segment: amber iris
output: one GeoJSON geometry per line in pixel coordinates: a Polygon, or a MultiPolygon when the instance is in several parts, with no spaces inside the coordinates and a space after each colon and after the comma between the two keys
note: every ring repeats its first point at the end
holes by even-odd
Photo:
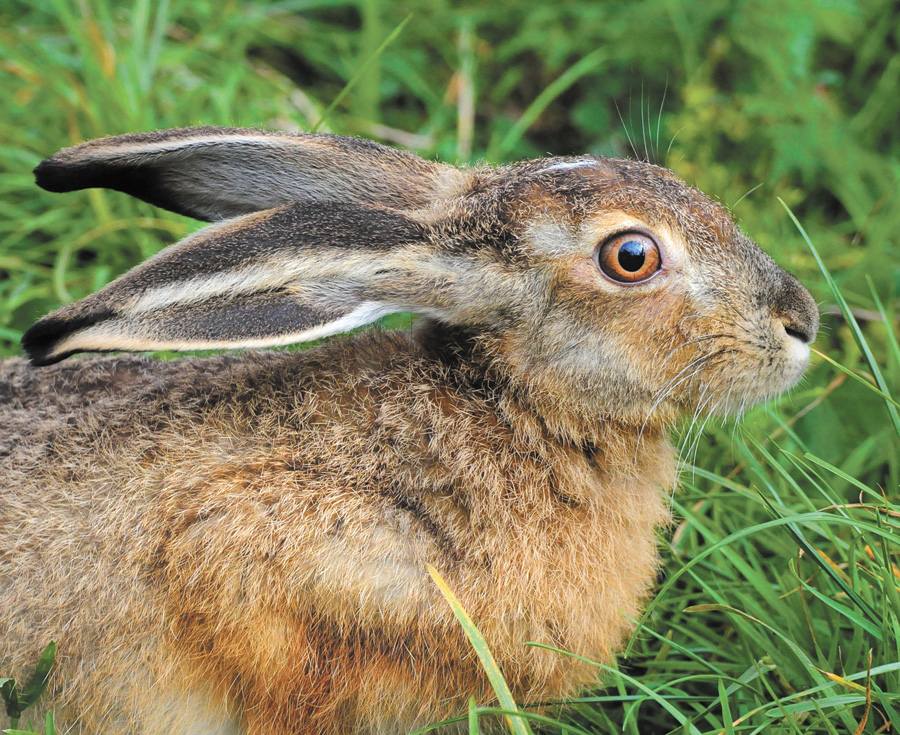
{"type": "Polygon", "coordinates": [[[612,280],[623,283],[634,283],[646,280],[655,274],[661,267],[661,260],[658,246],[653,239],[642,233],[629,232],[617,235],[607,240],[598,250],[597,261],[602,272],[612,280]]]}

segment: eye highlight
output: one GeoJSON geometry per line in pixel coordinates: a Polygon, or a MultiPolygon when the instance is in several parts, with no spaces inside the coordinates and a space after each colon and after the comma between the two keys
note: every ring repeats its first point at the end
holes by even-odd
{"type": "Polygon", "coordinates": [[[646,234],[635,232],[626,232],[612,237],[604,242],[595,256],[600,269],[608,278],[621,283],[635,283],[647,280],[661,269],[661,259],[658,244],[646,234]]]}

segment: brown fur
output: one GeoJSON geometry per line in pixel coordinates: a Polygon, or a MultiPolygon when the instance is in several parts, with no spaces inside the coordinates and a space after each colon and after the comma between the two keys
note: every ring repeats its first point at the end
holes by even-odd
{"type": "MultiPolygon", "coordinates": [[[[632,461],[636,447],[610,426],[610,440],[601,450],[546,443],[545,429],[464,367],[441,365],[405,334],[340,341],[308,353],[278,353],[164,363],[135,358],[65,363],[41,375],[55,394],[86,393],[89,406],[61,406],[16,442],[3,507],[13,533],[4,548],[20,582],[4,596],[2,611],[14,628],[2,658],[21,676],[45,640],[59,638],[61,651],[55,707],[62,723],[79,714],[87,732],[114,731],[102,719],[139,717],[149,700],[196,688],[230,698],[261,731],[288,733],[305,721],[313,732],[341,732],[350,721],[381,723],[374,730],[410,729],[457,711],[471,692],[490,699],[480,668],[454,619],[423,571],[425,562],[436,564],[481,628],[519,695],[538,700],[568,694],[593,679],[593,668],[522,644],[528,639],[606,660],[629,627],[622,613],[634,616],[654,574],[653,527],[666,519],[660,491],[672,485],[670,450],[658,434],[645,439],[637,467],[632,461]],[[89,390],[108,378],[129,392],[89,390]],[[43,497],[41,517],[33,518],[32,498],[43,497]],[[138,703],[135,713],[119,711],[131,701],[138,703]],[[528,432],[513,431],[525,418],[528,432]]],[[[34,371],[13,360],[5,364],[14,380],[34,371]]],[[[164,721],[135,723],[144,732],[163,731],[164,721]]]]}
{"type": "MultiPolygon", "coordinates": [[[[4,443],[0,444],[0,618],[11,632],[0,640],[0,674],[23,677],[51,637],[60,643],[59,663],[44,708],[54,709],[62,727],[107,733],[402,733],[463,712],[470,693],[488,702],[493,696],[469,644],[423,567],[435,565],[481,629],[519,700],[537,702],[568,696],[594,681],[595,667],[524,643],[534,641],[605,662],[613,656],[652,585],[657,561],[653,530],[668,519],[664,499],[675,483],[675,463],[666,428],[681,411],[734,411],[790,387],[805,365],[797,345],[814,337],[817,321],[810,295],[738,231],[724,210],[662,169],[625,161],[552,159],[455,174],[424,206],[401,211],[375,199],[345,213],[331,204],[306,206],[293,251],[282,249],[296,226],[295,205],[245,217],[188,239],[94,295],[38,322],[25,344],[43,362],[65,358],[65,340],[80,335],[77,349],[109,349],[118,340],[169,340],[175,348],[191,338],[189,321],[172,327],[172,309],[209,310],[208,334],[227,343],[234,328],[214,321],[224,297],[181,289],[165,307],[160,284],[192,278],[211,293],[220,281],[276,308],[289,296],[324,323],[372,299],[428,315],[412,333],[382,332],[337,339],[311,350],[161,361],[130,357],[67,361],[40,370],[14,359],[0,367],[4,443]],[[663,271],[642,285],[621,286],[602,276],[591,255],[607,237],[637,228],[661,242],[663,271]],[[245,261],[271,270],[266,279],[241,279],[245,261]],[[289,278],[290,257],[310,264],[289,278]],[[317,249],[316,217],[326,234],[317,249]]],[[[288,332],[296,326],[272,320],[262,333],[288,332]]]]}

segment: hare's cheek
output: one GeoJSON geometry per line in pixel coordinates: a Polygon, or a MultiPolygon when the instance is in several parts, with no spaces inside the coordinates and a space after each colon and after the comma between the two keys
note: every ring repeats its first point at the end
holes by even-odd
{"type": "Polygon", "coordinates": [[[656,329],[661,329],[667,334],[672,334],[673,325],[679,321],[684,310],[684,300],[681,295],[669,289],[659,289],[649,293],[641,294],[636,306],[643,320],[656,329]]]}
{"type": "Polygon", "coordinates": [[[615,335],[614,341],[631,356],[640,358],[641,365],[647,365],[656,348],[671,341],[685,310],[685,297],[662,279],[658,283],[639,285],[618,285],[611,283],[600,274],[592,258],[581,258],[573,261],[567,275],[574,285],[572,304],[590,328],[608,335],[615,335]]]}
{"type": "Polygon", "coordinates": [[[630,290],[613,301],[612,307],[615,318],[610,326],[618,333],[621,343],[630,345],[630,352],[634,357],[637,366],[644,370],[653,370],[655,375],[657,359],[662,350],[669,351],[676,340],[683,311],[683,301],[678,294],[663,289],[645,293],[630,290]]]}

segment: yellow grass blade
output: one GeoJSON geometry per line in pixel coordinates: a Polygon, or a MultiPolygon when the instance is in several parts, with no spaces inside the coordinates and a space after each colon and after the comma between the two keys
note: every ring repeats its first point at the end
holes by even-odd
{"type": "MultiPolygon", "coordinates": [[[[426,569],[447,601],[470,641],[487,675],[502,708],[511,712],[519,711],[503,675],[484,638],[455,595],[434,567],[426,563],[426,569]]],[[[532,735],[531,729],[523,717],[507,716],[506,718],[511,731],[515,735],[532,735]]]]}

